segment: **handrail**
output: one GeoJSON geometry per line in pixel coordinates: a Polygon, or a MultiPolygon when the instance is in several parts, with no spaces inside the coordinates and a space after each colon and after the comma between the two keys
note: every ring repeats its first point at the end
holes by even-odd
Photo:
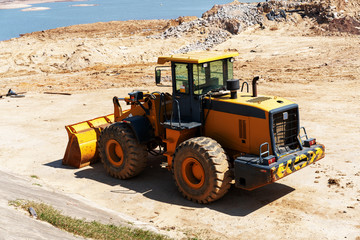
{"type": "Polygon", "coordinates": [[[245,83],[247,86],[247,93],[249,93],[249,86],[248,82],[244,81],[242,84],[241,91],[242,93],[245,83]]]}
{"type": "MultiPolygon", "coordinates": [[[[180,129],[181,127],[181,119],[180,115],[181,117],[180,112],[179,101],[174,98],[173,101],[174,102],[176,102],[177,106],[178,114],[179,124],[180,129]]],[[[170,127],[173,128],[172,123],[173,119],[173,115],[174,109],[173,107],[172,110],[170,122],[170,127]]]]}
{"type": "Polygon", "coordinates": [[[305,127],[301,127],[299,133],[300,140],[302,141],[302,138],[305,137],[306,137],[306,141],[308,138],[308,137],[305,127]],[[301,128],[304,132],[304,135],[301,136],[300,134],[301,132],[301,128]]]}
{"type": "Polygon", "coordinates": [[[261,143],[259,150],[260,162],[264,161],[263,160],[263,155],[267,154],[268,157],[270,155],[269,148],[269,144],[270,143],[266,142],[262,144],[261,143]],[[267,151],[263,152],[262,153],[262,148],[263,146],[267,146],[267,151]]]}

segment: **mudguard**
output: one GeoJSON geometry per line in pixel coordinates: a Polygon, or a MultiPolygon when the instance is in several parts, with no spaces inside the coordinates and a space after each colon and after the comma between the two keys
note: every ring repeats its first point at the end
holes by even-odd
{"type": "Polygon", "coordinates": [[[133,116],[123,119],[122,121],[130,126],[136,136],[137,139],[139,143],[146,143],[150,141],[150,140],[154,138],[154,131],[152,126],[150,122],[147,117],[143,116],[133,116]]]}

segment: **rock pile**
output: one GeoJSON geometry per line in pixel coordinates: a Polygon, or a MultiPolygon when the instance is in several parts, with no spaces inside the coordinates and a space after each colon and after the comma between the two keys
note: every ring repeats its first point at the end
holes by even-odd
{"type": "Polygon", "coordinates": [[[294,13],[299,14],[302,18],[306,17],[315,19],[317,23],[321,25],[321,27],[314,27],[314,29],[318,28],[324,30],[335,32],[343,32],[353,34],[360,34],[359,26],[360,24],[360,4],[355,0],[324,0],[320,1],[316,0],[306,0],[284,1],[269,0],[258,4],[258,9],[266,14],[267,19],[271,21],[285,21],[289,15],[291,20],[291,17],[294,13]]]}
{"type": "Polygon", "coordinates": [[[332,0],[323,1],[311,0],[283,1],[269,0],[271,1],[263,2],[258,4],[258,9],[266,14],[267,19],[273,21],[282,21],[286,19],[286,15],[290,15],[293,13],[298,13],[303,17],[307,16],[308,17],[317,19],[318,23],[330,22],[335,19],[343,18],[346,16],[345,11],[348,0],[330,1],[332,0]]]}
{"type": "Polygon", "coordinates": [[[243,4],[236,1],[229,4],[221,5],[216,5],[210,10],[204,13],[201,18],[195,19],[191,21],[178,21],[179,25],[170,27],[159,36],[157,38],[165,39],[171,37],[180,38],[184,34],[204,35],[203,40],[190,44],[172,53],[182,53],[190,51],[205,50],[210,48],[225,41],[233,35],[241,32],[250,26],[258,24],[262,27],[265,25],[264,16],[267,20],[279,22],[286,21],[291,21],[296,22],[298,18],[308,17],[316,20],[318,24],[322,24],[321,29],[325,30],[345,32],[355,34],[359,33],[357,16],[360,20],[360,13],[356,12],[354,16],[348,17],[346,8],[350,3],[360,5],[356,0],[324,0],[320,1],[316,0],[269,0],[265,2],[243,4]]]}
{"type": "Polygon", "coordinates": [[[187,22],[182,22],[180,25],[171,27],[162,33],[159,38],[165,39],[171,37],[180,37],[184,34],[192,33],[199,34],[208,34],[203,41],[196,42],[174,52],[175,53],[180,53],[197,50],[203,50],[208,49],[227,40],[232,34],[237,34],[250,26],[262,23],[263,19],[262,14],[254,4],[241,4],[235,1],[234,3],[223,5],[216,5],[210,10],[204,13],[201,18],[187,22]]]}
{"type": "Polygon", "coordinates": [[[199,41],[195,43],[186,46],[180,49],[173,52],[175,54],[180,53],[184,53],[192,51],[201,50],[206,50],[211,48],[226,41],[231,35],[230,33],[225,30],[221,29],[215,29],[210,31],[208,35],[204,40],[205,41],[199,41]]]}
{"type": "Polygon", "coordinates": [[[206,12],[202,16],[202,18],[206,19],[211,25],[215,24],[217,26],[228,31],[232,34],[236,34],[242,31],[248,27],[257,24],[261,23],[263,20],[262,12],[258,10],[257,6],[253,4],[240,4],[235,2],[232,4],[220,6],[215,5],[212,9],[206,12]]]}
{"type": "Polygon", "coordinates": [[[345,17],[344,12],[344,10],[338,9],[338,7],[334,5],[329,4],[320,6],[318,7],[321,8],[319,16],[323,19],[322,20],[326,22],[330,22],[334,20],[335,19],[343,18],[345,17]]]}
{"type": "Polygon", "coordinates": [[[210,26],[210,23],[204,19],[200,18],[189,22],[184,22],[177,26],[173,26],[164,31],[160,36],[161,39],[165,39],[171,37],[176,37],[178,38],[182,36],[182,34],[192,32],[200,32],[198,33],[203,34],[205,33],[202,29],[210,26]]]}

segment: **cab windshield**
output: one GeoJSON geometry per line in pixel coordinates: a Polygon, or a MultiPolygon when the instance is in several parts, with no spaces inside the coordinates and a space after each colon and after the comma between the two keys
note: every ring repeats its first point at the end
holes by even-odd
{"type": "Polygon", "coordinates": [[[226,86],[226,81],[233,78],[233,64],[230,58],[228,59],[218,60],[216,61],[198,64],[193,64],[194,93],[194,94],[199,95],[205,94],[211,91],[225,90],[226,86]]]}

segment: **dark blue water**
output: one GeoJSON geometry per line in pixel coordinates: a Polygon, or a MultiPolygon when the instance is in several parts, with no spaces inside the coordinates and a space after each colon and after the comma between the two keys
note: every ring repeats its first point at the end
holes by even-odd
{"type": "MultiPolygon", "coordinates": [[[[171,0],[142,0],[138,1],[132,0],[90,0],[83,2],[65,2],[38,4],[31,5],[34,7],[46,7],[50,8],[49,10],[39,11],[24,12],[20,9],[0,10],[0,41],[16,37],[20,34],[50,29],[78,24],[123,20],[160,19],[173,19],[182,16],[196,16],[200,17],[202,13],[208,10],[215,4],[222,4],[232,2],[232,0],[181,0],[177,1],[171,0]],[[85,7],[70,7],[76,4],[97,4],[97,6],[85,7]]],[[[249,0],[249,2],[254,2],[254,0],[249,0]]]]}

